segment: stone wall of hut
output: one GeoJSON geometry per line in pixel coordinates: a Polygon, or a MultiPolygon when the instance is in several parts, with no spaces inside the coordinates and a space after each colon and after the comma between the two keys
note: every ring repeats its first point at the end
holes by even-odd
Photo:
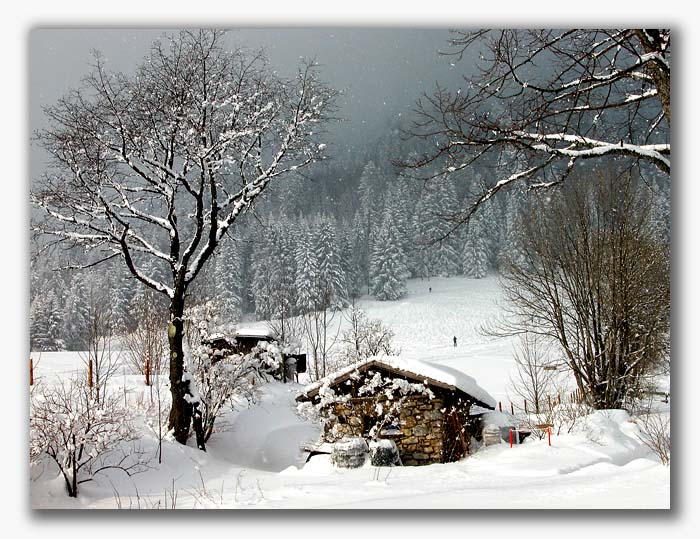
{"type": "MultiPolygon", "coordinates": [[[[392,439],[396,442],[403,465],[423,465],[446,462],[443,447],[447,429],[444,398],[436,395],[432,400],[423,395],[409,397],[404,401],[399,414],[399,426],[402,436],[392,439]]],[[[334,418],[326,424],[324,435],[325,441],[334,442],[344,438],[360,436],[367,436],[369,428],[374,424],[373,420],[376,416],[375,408],[378,400],[371,398],[353,398],[349,403],[335,404],[333,411],[334,418]]],[[[388,406],[387,402],[382,405],[388,406]]]]}

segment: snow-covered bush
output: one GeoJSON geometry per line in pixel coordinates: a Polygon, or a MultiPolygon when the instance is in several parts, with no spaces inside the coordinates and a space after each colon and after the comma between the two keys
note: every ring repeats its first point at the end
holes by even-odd
{"type": "Polygon", "coordinates": [[[369,447],[371,464],[374,466],[390,466],[399,465],[401,462],[396,444],[393,440],[382,439],[380,440],[374,440],[370,442],[369,447]]]}
{"type": "Polygon", "coordinates": [[[264,380],[267,374],[280,371],[282,363],[282,353],[276,344],[262,341],[246,355],[213,349],[210,331],[211,320],[209,316],[212,311],[206,305],[201,308],[191,310],[189,322],[193,331],[197,330],[199,337],[198,342],[192,347],[188,356],[187,370],[182,378],[189,381],[191,393],[194,397],[189,400],[203,424],[204,442],[208,440],[214,431],[215,421],[221,414],[225,406],[245,406],[255,400],[260,381],[264,380]]]}
{"type": "Polygon", "coordinates": [[[146,462],[140,449],[131,443],[136,439],[136,433],[130,421],[130,410],[124,406],[121,397],[111,393],[103,394],[99,403],[95,397],[95,393],[87,384],[84,377],[70,379],[54,386],[41,385],[32,394],[30,404],[30,460],[34,465],[48,458],[56,464],[65,481],[69,496],[77,497],[78,485],[91,480],[100,472],[110,469],[118,469],[129,475],[146,470],[146,462]]]}

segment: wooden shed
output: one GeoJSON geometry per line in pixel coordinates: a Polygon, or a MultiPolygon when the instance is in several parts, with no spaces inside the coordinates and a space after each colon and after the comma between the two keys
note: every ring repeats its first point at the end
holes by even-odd
{"type": "MultiPolygon", "coordinates": [[[[305,388],[297,398],[299,402],[309,401],[318,404],[328,419],[324,425],[323,442],[334,442],[348,437],[389,438],[395,440],[403,465],[421,465],[456,461],[469,454],[471,437],[479,435],[480,422],[469,413],[472,405],[494,410],[496,402],[486,391],[479,387],[474,379],[460,371],[442,365],[397,357],[375,357],[337,372],[305,388]],[[402,380],[414,387],[418,384],[427,390],[403,395],[388,393],[386,386],[373,388],[372,381],[379,376],[386,380],[402,380]],[[392,406],[397,407],[389,422],[378,412],[392,406]],[[336,398],[326,399],[330,393],[336,398]]],[[[402,384],[391,384],[400,388],[402,384]]]]}

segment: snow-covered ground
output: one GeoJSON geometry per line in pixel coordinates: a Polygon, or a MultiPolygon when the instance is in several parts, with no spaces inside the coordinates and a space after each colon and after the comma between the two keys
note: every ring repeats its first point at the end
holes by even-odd
{"type": "MultiPolygon", "coordinates": [[[[221,423],[225,430],[212,435],[205,454],[193,447],[166,441],[161,465],[153,458],[149,471],[129,477],[112,470],[81,486],[78,499],[67,498],[63,482],[51,466],[33,470],[30,491],[33,508],[60,508],[171,507],[175,496],[177,508],[534,508],[670,508],[670,468],[665,466],[637,439],[638,427],[623,411],[600,411],[580,422],[570,434],[553,435],[551,448],[545,440],[530,440],[511,449],[508,444],[486,447],[460,462],[417,467],[337,469],[322,455],[305,464],[300,443],[317,438],[318,427],[301,419],[295,412],[294,399],[302,385],[274,383],[265,385],[261,399],[253,407],[228,414],[221,423]]],[[[514,366],[511,357],[513,342],[485,337],[478,331],[484,321],[499,314],[500,292],[495,278],[480,280],[453,278],[409,282],[409,294],[401,301],[383,303],[364,298],[359,304],[373,318],[381,318],[396,334],[395,341],[404,357],[441,363],[469,374],[497,400],[508,401],[508,378],[514,366]],[[454,348],[451,337],[456,336],[459,344],[454,348]]],[[[63,375],[84,368],[79,353],[43,353],[35,374],[44,383],[53,383],[63,375]]],[[[151,397],[140,376],[116,375],[111,385],[131,401],[137,416],[151,397]]],[[[157,441],[153,433],[144,428],[140,443],[147,454],[156,455],[157,441]]]]}

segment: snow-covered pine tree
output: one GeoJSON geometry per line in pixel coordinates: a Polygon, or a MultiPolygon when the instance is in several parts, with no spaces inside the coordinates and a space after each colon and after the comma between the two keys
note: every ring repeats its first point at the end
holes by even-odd
{"type": "Polygon", "coordinates": [[[409,275],[405,255],[396,234],[396,229],[390,205],[385,209],[383,222],[376,240],[371,259],[372,295],[381,301],[400,299],[406,292],[406,280],[409,275]]]}
{"type": "Polygon", "coordinates": [[[297,314],[297,292],[295,280],[296,270],[297,227],[285,220],[273,226],[275,231],[273,242],[272,258],[270,262],[270,276],[272,280],[271,285],[272,289],[271,300],[272,311],[270,321],[271,326],[284,342],[294,334],[295,330],[290,324],[290,319],[297,314]]]}
{"type": "Polygon", "coordinates": [[[48,287],[44,293],[36,295],[32,301],[30,307],[30,342],[32,350],[43,351],[59,351],[65,349],[65,344],[61,337],[61,333],[63,316],[63,310],[56,292],[52,287],[48,287]]]}
{"type": "Polygon", "coordinates": [[[359,297],[362,294],[361,289],[356,288],[356,284],[358,280],[358,276],[354,260],[352,232],[348,222],[338,227],[338,238],[342,268],[345,275],[346,289],[346,297],[350,299],[359,297]]]}
{"type": "Polygon", "coordinates": [[[242,313],[241,280],[241,261],[238,248],[234,238],[228,238],[221,245],[215,260],[215,283],[216,295],[215,299],[219,306],[219,310],[224,323],[235,323],[240,320],[242,313]]]}
{"type": "Polygon", "coordinates": [[[484,235],[485,228],[483,222],[483,216],[480,214],[476,214],[471,219],[466,230],[466,235],[462,251],[462,271],[465,276],[478,279],[486,277],[488,273],[488,252],[486,239],[484,235]]]}
{"type": "MultiPolygon", "coordinates": [[[[373,161],[368,161],[361,175],[358,190],[360,205],[358,212],[362,224],[361,231],[362,242],[360,246],[363,252],[362,258],[369,261],[373,248],[373,243],[381,223],[381,213],[383,206],[384,184],[381,172],[373,161]]],[[[369,264],[366,265],[364,278],[369,290],[371,277],[369,271],[369,264]]]]}
{"type": "Polygon", "coordinates": [[[414,256],[410,257],[409,267],[411,275],[423,279],[431,276],[430,267],[430,254],[433,227],[432,220],[435,210],[433,206],[434,199],[423,192],[416,205],[411,227],[412,233],[412,242],[415,247],[414,256]]]}
{"type": "Polygon", "coordinates": [[[353,280],[351,284],[351,296],[359,297],[365,293],[369,293],[369,253],[367,249],[367,242],[365,236],[365,226],[363,218],[363,213],[360,208],[355,215],[352,225],[351,242],[352,250],[351,265],[353,269],[353,280]]]}
{"type": "Polygon", "coordinates": [[[523,192],[519,190],[509,191],[506,202],[503,221],[501,247],[499,254],[499,259],[507,258],[521,264],[525,264],[525,256],[524,251],[521,246],[521,233],[520,220],[522,217],[522,212],[525,202],[525,196],[523,192]]]}
{"type": "Polygon", "coordinates": [[[85,350],[87,344],[86,339],[86,329],[88,325],[89,309],[89,292],[88,288],[90,284],[86,274],[82,272],[76,272],[72,276],[68,290],[65,295],[61,319],[61,333],[66,349],[71,350],[85,350]]]}
{"type": "Polygon", "coordinates": [[[320,294],[325,304],[333,310],[338,310],[348,306],[347,284],[343,261],[341,259],[341,251],[337,235],[335,222],[332,218],[325,216],[320,218],[316,225],[313,238],[318,261],[320,294]]]}
{"type": "Polygon", "coordinates": [[[129,308],[134,299],[137,285],[123,263],[113,264],[109,267],[110,283],[110,302],[112,309],[112,319],[115,331],[119,333],[130,331],[134,329],[133,321],[129,314],[129,308]]]}
{"type": "Polygon", "coordinates": [[[435,189],[432,195],[436,200],[432,205],[436,212],[431,221],[433,228],[431,233],[433,244],[430,250],[430,274],[445,277],[450,277],[458,274],[460,267],[460,259],[456,243],[456,235],[450,233],[453,226],[448,220],[450,216],[455,214],[458,206],[454,186],[451,180],[445,177],[440,179],[435,185],[435,189]]]}
{"type": "Polygon", "coordinates": [[[398,181],[389,185],[385,198],[385,204],[391,209],[396,230],[397,238],[407,258],[407,260],[411,258],[412,245],[411,230],[411,221],[410,217],[413,212],[413,205],[407,183],[402,181],[398,181]]]}
{"type": "Polygon", "coordinates": [[[494,199],[490,199],[483,203],[480,209],[482,228],[482,236],[485,241],[485,245],[487,253],[489,268],[497,268],[497,255],[499,250],[500,228],[502,225],[502,219],[500,216],[500,207],[494,199]]]}
{"type": "Polygon", "coordinates": [[[319,275],[319,267],[317,254],[314,247],[313,236],[308,223],[302,222],[299,234],[296,252],[296,268],[295,281],[297,292],[297,304],[301,312],[304,313],[315,310],[321,302],[318,285],[319,275]]]}
{"type": "Polygon", "coordinates": [[[271,227],[266,227],[265,233],[260,235],[256,240],[251,255],[251,265],[253,274],[252,283],[252,295],[255,306],[255,313],[258,318],[264,319],[268,319],[273,316],[274,290],[273,267],[274,249],[275,249],[274,240],[275,230],[271,227]]]}

